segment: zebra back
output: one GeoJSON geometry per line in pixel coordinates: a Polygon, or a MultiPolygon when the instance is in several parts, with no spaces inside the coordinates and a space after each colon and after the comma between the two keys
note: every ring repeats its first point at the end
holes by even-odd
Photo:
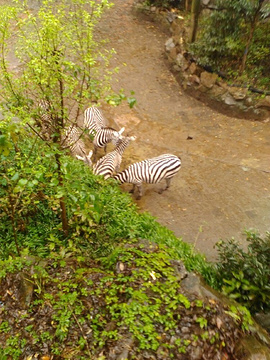
{"type": "Polygon", "coordinates": [[[47,139],[51,137],[51,136],[54,131],[52,127],[53,127],[53,121],[51,113],[51,107],[49,101],[42,99],[38,102],[38,104],[41,122],[40,123],[42,133],[47,139]]]}
{"type": "Polygon", "coordinates": [[[94,147],[98,148],[103,147],[110,142],[114,142],[113,143],[115,146],[116,144],[119,139],[125,128],[124,127],[118,131],[110,127],[106,127],[104,128],[100,128],[97,132],[93,141],[94,147]]]}
{"type": "Polygon", "coordinates": [[[123,137],[121,136],[117,142],[117,145],[115,149],[111,152],[102,157],[95,165],[93,169],[94,174],[99,175],[103,175],[105,179],[106,179],[111,176],[114,172],[119,170],[122,160],[122,156],[124,151],[131,141],[133,141],[137,138],[135,136],[129,137],[123,137]]]}
{"type": "Polygon", "coordinates": [[[157,183],[164,179],[169,179],[173,177],[179,170],[181,166],[181,160],[177,156],[170,154],[163,154],[163,155],[138,162],[131,165],[126,169],[114,176],[114,178],[122,183],[126,182],[129,183],[138,184],[143,182],[152,184],[157,183]]]}
{"type": "Polygon", "coordinates": [[[100,129],[107,126],[107,122],[101,111],[101,110],[94,106],[87,108],[84,113],[84,128],[88,129],[90,134],[94,133],[92,132],[96,132],[100,129]]]}
{"type": "Polygon", "coordinates": [[[74,125],[70,125],[65,131],[65,133],[64,146],[65,146],[69,147],[70,151],[73,156],[79,155],[80,156],[85,156],[86,154],[86,150],[84,142],[82,139],[82,135],[83,133],[78,127],[74,125]]]}

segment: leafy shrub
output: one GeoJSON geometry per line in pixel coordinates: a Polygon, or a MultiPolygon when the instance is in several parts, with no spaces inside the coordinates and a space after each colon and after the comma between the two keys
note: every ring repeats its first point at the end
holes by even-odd
{"type": "Polygon", "coordinates": [[[158,7],[167,9],[176,8],[183,8],[185,5],[185,1],[183,0],[150,0],[146,0],[146,4],[148,5],[152,5],[158,7]]]}
{"type": "Polygon", "coordinates": [[[218,278],[223,292],[247,307],[253,313],[257,311],[270,309],[270,235],[269,231],[263,239],[253,232],[247,232],[248,247],[246,252],[241,248],[238,242],[232,239],[227,242],[221,242],[217,244],[219,256],[217,266],[218,278]]]}
{"type": "Polygon", "coordinates": [[[256,17],[258,2],[233,0],[225,2],[222,0],[218,0],[216,4],[218,11],[214,10],[209,13],[202,13],[200,17],[199,28],[196,41],[190,45],[189,50],[200,65],[205,66],[211,66],[215,72],[222,71],[229,80],[235,80],[239,83],[246,83],[240,77],[243,71],[253,86],[260,86],[266,88],[270,86],[269,77],[269,40],[270,42],[269,22],[265,21],[265,17],[269,16],[269,7],[265,4],[259,13],[260,16],[256,17]],[[244,69],[240,70],[242,66],[243,57],[247,51],[247,57],[244,69]],[[259,80],[264,77],[263,83],[259,80]],[[249,45],[249,41],[252,34],[252,38],[249,45]],[[268,82],[265,81],[267,76],[268,82]]]}

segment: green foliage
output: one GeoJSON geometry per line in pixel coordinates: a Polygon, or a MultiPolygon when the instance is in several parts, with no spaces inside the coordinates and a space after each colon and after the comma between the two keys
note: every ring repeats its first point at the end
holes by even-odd
{"type": "Polygon", "coordinates": [[[185,4],[185,1],[183,0],[147,0],[145,1],[146,5],[154,6],[166,9],[177,8],[184,8],[185,4]]]}
{"type": "Polygon", "coordinates": [[[92,256],[104,256],[112,251],[118,243],[128,239],[144,238],[168,246],[171,250],[171,256],[183,260],[188,270],[193,270],[203,274],[209,284],[214,285],[215,279],[212,266],[206,262],[203,256],[195,253],[190,245],[175,237],[173,232],[162,226],[148,213],[139,214],[137,208],[129,194],[121,192],[118,185],[113,179],[107,180],[94,176],[91,169],[82,162],[75,160],[68,156],[63,156],[61,172],[64,180],[63,186],[59,187],[57,179],[55,163],[51,161],[52,151],[42,142],[23,134],[25,139],[21,140],[18,135],[16,145],[21,150],[17,151],[13,148],[7,156],[2,154],[0,168],[3,183],[0,188],[1,202],[0,243],[0,256],[4,259],[27,248],[30,253],[46,257],[51,249],[56,251],[72,243],[79,247],[92,256]],[[61,230],[60,210],[58,200],[62,196],[66,198],[67,214],[69,222],[69,232],[66,237],[61,230]]]}
{"type": "Polygon", "coordinates": [[[238,242],[233,239],[227,242],[221,242],[217,244],[219,256],[217,264],[217,269],[220,285],[224,293],[247,307],[252,313],[262,310],[266,311],[270,309],[270,236],[268,232],[264,240],[254,232],[247,232],[248,247],[246,252],[241,248],[238,242]]]}
{"type": "Polygon", "coordinates": [[[45,157],[43,152],[45,147],[41,142],[31,138],[26,140],[19,141],[20,137],[28,138],[30,134],[24,131],[16,137],[16,143],[10,142],[14,147],[10,149],[8,154],[2,153],[0,166],[1,180],[0,195],[2,200],[0,206],[1,211],[0,234],[0,254],[5,255],[14,253],[15,249],[20,253],[20,249],[26,246],[32,250],[45,248],[47,239],[55,233],[62,237],[57,229],[59,222],[56,210],[53,210],[55,201],[53,195],[57,186],[55,170],[55,164],[50,161],[51,155],[47,150],[45,157]]]}
{"type": "MultiPolygon", "coordinates": [[[[8,333],[10,341],[4,343],[0,354],[4,360],[10,357],[17,359],[24,357],[27,352],[36,352],[45,342],[51,354],[62,356],[64,352],[72,353],[72,358],[94,358],[102,352],[106,353],[120,340],[126,337],[134,343],[133,354],[139,354],[143,351],[158,351],[168,355],[168,349],[172,358],[178,353],[187,353],[191,342],[203,341],[218,348],[223,344],[227,336],[225,331],[222,339],[211,329],[212,319],[217,310],[215,302],[210,303],[199,300],[190,299],[182,293],[179,276],[171,264],[171,258],[168,248],[145,241],[133,242],[120,245],[109,256],[99,259],[99,264],[84,256],[84,252],[72,243],[58,251],[51,251],[46,261],[23,254],[23,257],[2,261],[0,279],[0,295],[4,294],[7,288],[11,294],[16,288],[17,273],[23,274],[24,281],[33,285],[33,293],[31,301],[24,310],[10,314],[9,309],[14,307],[15,298],[3,297],[2,312],[0,323],[0,345],[8,333]],[[189,338],[181,339],[181,321],[187,314],[193,314],[188,318],[195,332],[189,338]],[[38,318],[38,322],[32,320],[38,318]]],[[[242,326],[242,316],[237,308],[228,309],[228,314],[242,326]]],[[[20,301],[17,306],[22,306],[20,301]]]]}
{"type": "Polygon", "coordinates": [[[253,321],[250,313],[248,309],[244,306],[238,305],[239,306],[231,305],[226,313],[230,315],[238,324],[241,324],[242,329],[248,331],[249,331],[251,326],[253,325],[253,321]]]}
{"type": "Polygon", "coordinates": [[[214,71],[223,71],[229,79],[237,78],[238,82],[241,82],[242,78],[239,78],[241,65],[244,54],[247,51],[247,59],[245,72],[251,84],[265,87],[269,86],[269,73],[268,69],[269,55],[269,43],[270,39],[269,26],[269,22],[263,21],[264,17],[269,15],[269,7],[263,6],[257,18],[256,12],[258,8],[258,3],[250,0],[234,0],[225,2],[220,0],[217,3],[217,10],[212,10],[209,14],[202,16],[200,20],[198,37],[194,43],[190,45],[190,51],[197,60],[199,64],[203,65],[212,66],[214,71]],[[247,44],[252,33],[254,26],[254,31],[251,43],[247,49],[247,44]],[[268,77],[268,81],[261,83],[259,79],[268,77]]]}
{"type": "MultiPolygon", "coordinates": [[[[7,157],[15,151],[17,164],[10,170],[4,161],[4,176],[2,182],[5,187],[4,217],[11,222],[11,233],[8,229],[8,240],[13,235],[16,248],[19,254],[21,241],[17,236],[18,227],[25,226],[25,220],[32,221],[28,213],[39,207],[43,208],[46,219],[54,214],[61,219],[63,234],[68,235],[68,226],[65,182],[63,158],[65,146],[65,128],[77,122],[84,109],[94,101],[103,100],[115,106],[126,100],[132,108],[136,102],[132,91],[128,98],[121,89],[118,94],[111,89],[110,81],[117,69],[112,70],[107,66],[114,51],[104,50],[103,41],[97,42],[94,38],[94,30],[104,10],[110,8],[111,4],[106,0],[98,2],[83,0],[60,0],[56,2],[49,0],[39,1],[34,8],[25,1],[13,0],[10,6],[0,6],[0,56],[1,108],[4,118],[0,125],[0,154],[7,157]],[[50,158],[51,167],[47,176],[38,164],[39,158],[30,162],[26,156],[22,156],[23,150],[19,147],[17,139],[20,136],[36,136],[46,142],[46,146],[42,148],[43,156],[50,158]],[[40,178],[46,178],[52,191],[47,203],[38,199],[44,181],[40,178]],[[42,99],[49,104],[46,114],[42,114],[39,104],[42,99]],[[31,173],[30,167],[37,163],[38,170],[31,173]],[[46,124],[41,115],[47,115],[50,119],[46,124]],[[12,67],[9,62],[11,51],[12,55],[12,67]],[[28,191],[31,186],[34,192],[28,191]]],[[[38,148],[33,141],[29,153],[36,152],[38,148]]],[[[38,223],[37,229],[42,230],[42,224],[38,223]]],[[[36,240],[40,235],[37,231],[36,240]]],[[[97,216],[97,211],[91,212],[97,216]]]]}

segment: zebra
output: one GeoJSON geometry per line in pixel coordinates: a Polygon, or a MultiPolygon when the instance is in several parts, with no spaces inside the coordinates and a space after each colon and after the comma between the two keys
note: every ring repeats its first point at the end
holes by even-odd
{"type": "Polygon", "coordinates": [[[123,127],[118,131],[110,127],[104,127],[106,128],[101,128],[97,131],[93,141],[94,148],[93,153],[94,157],[94,161],[96,161],[97,152],[98,148],[100,148],[104,147],[104,151],[106,155],[107,149],[107,145],[110,141],[111,142],[115,145],[123,132],[124,132],[125,128],[123,127]]]}
{"type": "Polygon", "coordinates": [[[147,183],[151,184],[158,183],[165,178],[166,182],[166,188],[159,191],[160,195],[162,192],[170,187],[171,180],[181,168],[181,159],[175,155],[169,154],[164,154],[157,157],[152,158],[148,159],[132,164],[127,168],[113,177],[121,183],[132,183],[134,188],[130,191],[134,194],[135,188],[138,188],[138,195],[136,198],[138,201],[142,196],[142,183],[147,183]]]}
{"type": "Polygon", "coordinates": [[[94,149],[93,153],[94,157],[94,161],[96,161],[97,149],[103,147],[106,154],[107,148],[107,144],[112,141],[115,146],[116,142],[119,138],[119,137],[123,132],[125,128],[122,128],[119,132],[111,127],[107,127],[108,123],[103,114],[101,110],[94,106],[93,106],[86,109],[84,113],[84,119],[83,126],[88,130],[90,137],[93,141],[94,149]]]}
{"type": "Polygon", "coordinates": [[[93,153],[92,149],[87,155],[86,147],[82,138],[83,132],[77,126],[73,124],[68,127],[65,131],[65,137],[63,143],[64,146],[69,148],[70,151],[72,156],[78,158],[76,159],[82,160],[88,165],[91,167],[92,165],[91,157],[93,153]]]}
{"type": "Polygon", "coordinates": [[[51,113],[51,106],[49,101],[47,100],[41,99],[38,103],[39,113],[41,121],[39,122],[38,120],[38,122],[41,127],[41,133],[47,141],[48,140],[49,140],[54,132],[52,127],[53,121],[53,119],[51,113]]]}
{"type": "Polygon", "coordinates": [[[107,127],[108,123],[100,109],[94,106],[87,108],[84,112],[84,120],[83,124],[84,128],[88,129],[90,136],[94,136],[96,132],[102,128],[103,128],[107,127]]]}
{"type": "Polygon", "coordinates": [[[124,151],[131,141],[133,141],[137,138],[135,136],[127,137],[123,137],[121,136],[117,142],[116,145],[115,149],[111,152],[102,157],[94,166],[93,169],[94,174],[98,175],[102,175],[106,179],[112,176],[113,173],[119,171],[122,160],[122,156],[124,151]]]}

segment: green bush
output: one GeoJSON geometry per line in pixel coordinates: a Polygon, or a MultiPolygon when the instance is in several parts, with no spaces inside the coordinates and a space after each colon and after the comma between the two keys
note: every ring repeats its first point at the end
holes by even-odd
{"type": "Polygon", "coordinates": [[[211,66],[214,72],[222,72],[228,80],[234,81],[238,84],[248,84],[268,90],[270,85],[269,61],[269,43],[270,39],[269,22],[265,21],[265,17],[269,16],[270,7],[265,4],[259,13],[259,16],[256,17],[258,2],[242,0],[233,0],[225,2],[222,0],[216,2],[217,9],[206,13],[201,13],[199,24],[199,29],[195,43],[190,44],[189,50],[198,63],[203,66],[211,66]],[[244,55],[247,51],[247,57],[245,65],[241,70],[244,55]],[[250,43],[249,42],[251,35],[252,37],[250,43]]]}
{"type": "Polygon", "coordinates": [[[146,0],[146,4],[148,5],[152,5],[158,7],[167,9],[176,8],[184,8],[185,4],[185,1],[183,0],[146,0]]]}
{"type": "Polygon", "coordinates": [[[247,232],[247,236],[248,246],[245,252],[238,242],[232,239],[227,242],[221,242],[217,244],[219,258],[216,266],[220,287],[224,293],[247,307],[253,313],[257,311],[268,311],[270,308],[270,232],[267,233],[264,239],[254,232],[247,232]]]}

